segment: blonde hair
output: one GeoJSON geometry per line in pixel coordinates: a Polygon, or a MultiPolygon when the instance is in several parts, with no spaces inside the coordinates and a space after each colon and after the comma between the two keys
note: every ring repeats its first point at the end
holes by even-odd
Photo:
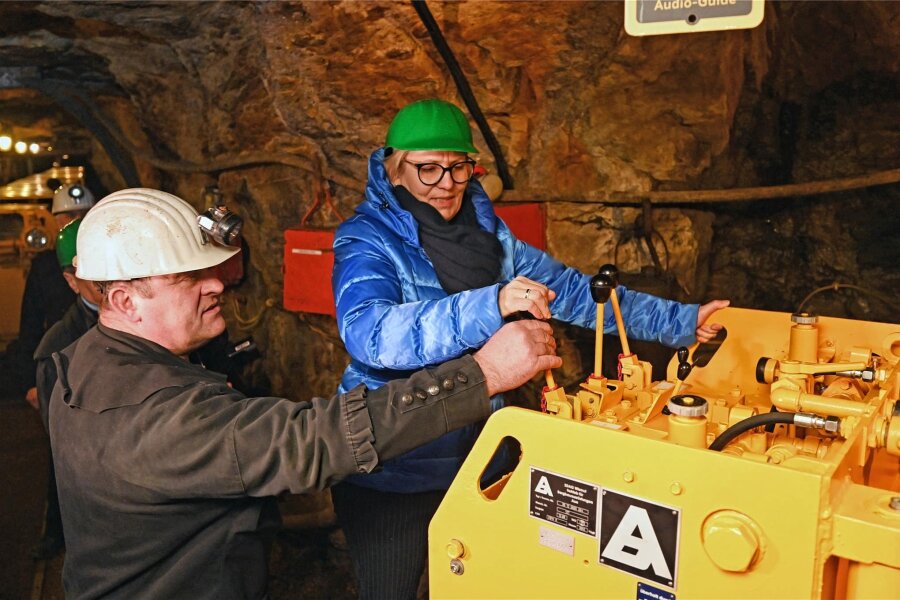
{"type": "Polygon", "coordinates": [[[403,166],[405,159],[409,152],[408,150],[396,150],[385,158],[383,163],[390,182],[394,185],[396,184],[399,177],[400,171],[403,166]]]}

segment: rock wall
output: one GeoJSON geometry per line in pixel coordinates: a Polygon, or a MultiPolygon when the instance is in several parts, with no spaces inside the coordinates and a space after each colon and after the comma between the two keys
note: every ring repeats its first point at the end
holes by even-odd
{"type": "MultiPolygon", "coordinates": [[[[502,199],[548,202],[548,245],[554,256],[587,272],[608,261],[631,273],[653,265],[638,224],[641,207],[610,204],[610,194],[672,189],[715,189],[819,180],[896,168],[900,5],[893,3],[767,3],[764,23],[754,30],[635,38],[624,34],[621,2],[437,2],[429,5],[505,154],[515,185],[502,199]]],[[[95,82],[79,88],[123,137],[123,151],[132,156],[143,185],[164,187],[201,206],[201,189],[215,183],[247,221],[245,233],[250,250],[248,277],[226,300],[232,337],[255,336],[266,356],[255,368],[256,382],[295,399],[332,393],[346,359],[332,318],[286,312],[282,307],[282,230],[299,224],[321,175],[331,181],[341,215],[349,215],[360,198],[368,154],[381,144],[388,124],[400,106],[423,97],[438,96],[462,103],[446,68],[411,4],[395,2],[245,2],[67,3],[13,3],[0,10],[28,21],[33,33],[14,37],[0,26],[7,48],[42,56],[52,77],[95,82]],[[250,160],[264,152],[271,161],[250,160]]],[[[675,279],[670,293],[687,302],[729,296],[737,305],[792,311],[812,289],[839,280],[884,295],[898,287],[897,185],[840,194],[756,202],[654,207],[651,238],[662,263],[675,279]]],[[[820,294],[810,301],[829,314],[896,321],[896,307],[849,288],[820,294]]],[[[98,158],[95,165],[109,190],[125,185],[109,160],[98,158]]],[[[316,227],[334,227],[339,219],[321,210],[309,222],[316,227]]],[[[494,161],[478,132],[479,161],[493,169],[494,161]]]]}

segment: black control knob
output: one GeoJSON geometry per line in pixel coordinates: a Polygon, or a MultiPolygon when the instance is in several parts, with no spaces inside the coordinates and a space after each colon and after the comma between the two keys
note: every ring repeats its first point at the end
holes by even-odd
{"type": "Polygon", "coordinates": [[[591,279],[590,286],[590,293],[595,303],[599,304],[603,304],[609,299],[612,290],[615,286],[614,282],[607,276],[602,274],[598,274],[591,279]]]}
{"type": "Polygon", "coordinates": [[[685,362],[681,362],[678,364],[676,376],[679,381],[685,381],[694,366],[689,363],[685,362]]]}
{"type": "Polygon", "coordinates": [[[609,278],[612,282],[612,286],[614,287],[618,285],[618,279],[619,273],[617,268],[615,265],[607,263],[601,266],[598,272],[599,275],[603,275],[609,278]]]}
{"type": "Polygon", "coordinates": [[[676,373],[677,380],[685,381],[694,366],[688,362],[689,352],[687,347],[682,346],[677,349],[676,354],[678,361],[678,365],[676,373]]]}

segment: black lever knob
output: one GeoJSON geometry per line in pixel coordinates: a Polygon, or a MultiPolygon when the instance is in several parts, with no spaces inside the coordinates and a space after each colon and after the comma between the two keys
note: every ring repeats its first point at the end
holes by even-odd
{"type": "Polygon", "coordinates": [[[685,381],[694,366],[689,363],[685,362],[681,362],[678,366],[676,375],[679,381],[685,381]]]}
{"type": "Polygon", "coordinates": [[[598,274],[605,276],[610,279],[614,287],[618,285],[619,272],[616,266],[608,263],[601,266],[598,271],[598,274]]]}
{"type": "Polygon", "coordinates": [[[590,286],[590,293],[595,303],[599,304],[603,304],[609,299],[612,290],[615,286],[614,282],[607,276],[602,274],[598,274],[591,279],[590,286]]]}
{"type": "Polygon", "coordinates": [[[618,286],[618,279],[619,273],[617,268],[615,265],[607,263],[601,266],[597,274],[603,275],[609,278],[612,282],[613,287],[618,286]]]}
{"type": "Polygon", "coordinates": [[[689,352],[687,347],[682,346],[677,349],[676,354],[679,362],[676,373],[677,380],[685,381],[694,366],[688,362],[689,352]]]}

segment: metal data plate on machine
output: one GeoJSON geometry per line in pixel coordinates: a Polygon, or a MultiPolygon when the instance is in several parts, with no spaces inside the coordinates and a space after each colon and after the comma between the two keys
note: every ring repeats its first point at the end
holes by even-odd
{"type": "Polygon", "coordinates": [[[738,29],[752,29],[762,22],[764,10],[764,0],[625,0],[625,28],[627,33],[633,36],[643,36],[682,33],[691,33],[738,29]]]}

